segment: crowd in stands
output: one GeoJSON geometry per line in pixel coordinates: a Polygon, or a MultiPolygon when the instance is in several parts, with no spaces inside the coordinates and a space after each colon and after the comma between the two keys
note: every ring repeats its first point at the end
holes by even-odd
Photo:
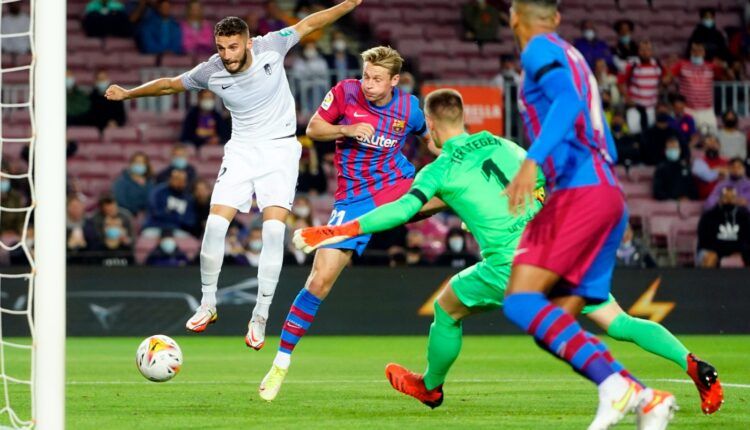
{"type": "MultiPolygon", "coordinates": [[[[648,171],[649,196],[628,196],[631,204],[640,198],[662,202],[696,202],[701,208],[694,216],[692,256],[682,264],[716,267],[728,256],[750,265],[750,180],[747,176],[748,138],[735,111],[717,112],[714,103],[714,82],[747,79],[750,54],[750,20],[743,27],[728,30],[717,26],[715,9],[705,8],[697,13],[695,28],[681,36],[685,45],[684,56],[660,55],[660,43],[639,36],[638,24],[624,18],[611,23],[617,40],[610,44],[597,31],[601,23],[585,19],[576,23],[580,37],[570,39],[588,62],[599,86],[602,105],[620,156],[618,174],[627,183],[635,171],[648,171]]],[[[231,124],[226,112],[213,94],[204,90],[182,114],[179,123],[156,123],[176,129],[167,158],[148,149],[129,151],[105,189],[92,194],[76,177],[69,177],[67,209],[68,255],[70,263],[114,266],[138,264],[176,266],[196,263],[217,165],[209,169],[203,164],[230,138],[231,124]]],[[[371,29],[345,21],[339,26],[314,33],[305,38],[287,57],[287,73],[296,96],[302,146],[298,192],[288,223],[288,230],[327,222],[336,185],[332,143],[314,142],[304,135],[304,126],[330,87],[342,79],[356,77],[360,67],[358,48],[384,42],[399,48],[398,39],[377,39],[371,29]]],[[[157,66],[165,58],[186,57],[184,70],[214,54],[213,21],[205,18],[208,3],[192,0],[185,4],[164,0],[90,0],[80,16],[80,31],[93,40],[129,40],[140,53],[155,56],[157,66]]],[[[399,266],[440,265],[461,268],[478,261],[477,247],[471,235],[461,230],[457,217],[444,213],[422,222],[375,236],[368,251],[354,263],[399,266]]],[[[133,106],[105,100],[102,94],[112,81],[106,68],[95,68],[87,77],[74,67],[66,75],[68,126],[97,128],[102,136],[119,128],[140,127],[133,106]]],[[[496,43],[508,30],[508,3],[496,0],[469,0],[453,6],[458,17],[454,39],[485,45],[496,43]]],[[[247,20],[253,36],[290,26],[334,1],[271,0],[231,11],[247,20]]],[[[257,266],[262,245],[258,213],[254,211],[233,221],[227,236],[225,264],[257,266]]],[[[645,267],[675,263],[657,250],[644,224],[633,221],[617,254],[622,266],[645,267]]],[[[492,82],[496,85],[518,85],[522,79],[518,54],[499,54],[499,74],[492,82]]],[[[1,180],[0,195],[4,207],[24,207],[31,197],[20,181],[1,180]]],[[[2,18],[2,33],[26,31],[30,17],[15,3],[8,3],[2,18]]],[[[407,58],[407,68],[401,76],[400,88],[408,93],[417,92],[421,75],[415,59],[407,58]]],[[[3,234],[21,234],[24,214],[4,213],[0,221],[3,234]]],[[[431,156],[414,140],[404,150],[419,169],[431,156]]],[[[3,53],[26,55],[30,46],[20,38],[4,38],[3,53]]],[[[288,244],[284,264],[310,264],[310,258],[288,244]]],[[[83,159],[91,147],[70,140],[68,154],[71,160],[83,159]]],[[[23,261],[23,255],[11,254],[9,262],[23,261]]],[[[10,172],[17,168],[12,163],[2,168],[10,172]]],[[[28,234],[33,242],[33,225],[28,234]]]]}

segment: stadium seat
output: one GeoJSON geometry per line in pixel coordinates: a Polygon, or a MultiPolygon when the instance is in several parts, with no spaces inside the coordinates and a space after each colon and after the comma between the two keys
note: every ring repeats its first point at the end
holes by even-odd
{"type": "Polygon", "coordinates": [[[135,246],[135,259],[137,264],[143,264],[151,251],[157,246],[159,242],[159,238],[149,238],[141,236],[137,239],[135,246]]]}
{"type": "Polygon", "coordinates": [[[104,51],[110,51],[114,50],[120,53],[126,51],[137,52],[137,48],[134,39],[128,38],[118,38],[111,37],[104,39],[104,51]]]}
{"type": "Polygon", "coordinates": [[[120,127],[108,128],[104,130],[103,134],[103,138],[105,142],[133,142],[140,141],[138,130],[135,126],[126,126],[120,127]]]}
{"type": "Polygon", "coordinates": [[[728,257],[722,258],[720,262],[720,268],[744,268],[745,266],[742,258],[738,255],[733,255],[728,257]]]}
{"type": "Polygon", "coordinates": [[[71,140],[75,140],[79,142],[98,142],[102,140],[99,130],[95,127],[91,126],[69,126],[66,131],[67,139],[71,140]]]}
{"type": "Polygon", "coordinates": [[[679,218],[672,215],[653,215],[648,218],[646,224],[646,231],[650,244],[658,248],[663,248],[667,246],[668,239],[672,230],[673,225],[679,218]]]}
{"type": "MultiPolygon", "coordinates": [[[[96,38],[90,38],[81,33],[74,33],[69,35],[68,35],[66,43],[67,49],[74,51],[102,51],[102,39],[96,38]]],[[[100,56],[100,54],[92,55],[92,57],[100,56]]]]}
{"type": "Polygon", "coordinates": [[[197,239],[191,236],[187,237],[174,237],[179,249],[183,251],[191,261],[196,258],[200,250],[201,242],[197,239]]]}
{"type": "Polygon", "coordinates": [[[200,148],[199,155],[201,160],[206,161],[212,162],[221,161],[224,155],[224,147],[220,145],[205,145],[200,148]]]}
{"type": "Polygon", "coordinates": [[[685,200],[678,202],[678,211],[681,217],[685,218],[698,216],[702,215],[704,202],[700,201],[693,201],[685,200]]]}
{"type": "Polygon", "coordinates": [[[173,127],[164,127],[143,125],[145,126],[141,128],[143,140],[146,142],[169,144],[177,143],[179,130],[173,127]]]}
{"type": "Polygon", "coordinates": [[[190,69],[196,64],[191,56],[181,55],[166,55],[161,58],[161,66],[165,67],[178,68],[190,69]]]}
{"type": "Polygon", "coordinates": [[[117,145],[97,143],[90,143],[79,143],[77,154],[77,156],[92,160],[106,160],[125,161],[125,156],[123,152],[123,148],[121,145],[117,145]]]}
{"type": "Polygon", "coordinates": [[[628,199],[633,198],[649,198],[652,194],[652,188],[651,184],[647,183],[624,182],[621,184],[625,195],[628,199]]]}

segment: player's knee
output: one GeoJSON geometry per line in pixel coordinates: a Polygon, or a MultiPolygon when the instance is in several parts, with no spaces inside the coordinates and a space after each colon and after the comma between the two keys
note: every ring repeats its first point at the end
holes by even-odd
{"type": "Polygon", "coordinates": [[[262,235],[263,246],[264,250],[275,253],[279,253],[283,254],[283,246],[286,229],[286,225],[282,222],[277,220],[268,220],[263,222],[261,237],[262,235]]]}
{"type": "Polygon", "coordinates": [[[317,297],[321,299],[325,298],[327,296],[331,289],[335,280],[333,277],[326,276],[322,273],[318,271],[314,271],[310,276],[307,283],[307,287],[308,291],[317,297]]]}

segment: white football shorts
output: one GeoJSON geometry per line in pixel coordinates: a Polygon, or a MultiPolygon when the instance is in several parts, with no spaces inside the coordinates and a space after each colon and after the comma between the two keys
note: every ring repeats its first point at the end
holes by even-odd
{"type": "Polygon", "coordinates": [[[290,137],[249,144],[229,141],[225,147],[225,154],[214,187],[211,199],[211,205],[222,205],[232,207],[247,214],[251,208],[254,195],[261,212],[265,207],[274,206],[291,209],[295,194],[302,146],[295,137],[290,137]]]}

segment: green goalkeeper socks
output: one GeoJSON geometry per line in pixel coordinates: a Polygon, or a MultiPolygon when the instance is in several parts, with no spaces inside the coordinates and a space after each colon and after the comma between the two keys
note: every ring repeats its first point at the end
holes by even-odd
{"type": "Polygon", "coordinates": [[[683,344],[670,332],[666,328],[659,324],[651,321],[633,317],[625,313],[622,313],[613,320],[608,329],[607,334],[613,338],[622,341],[628,341],[636,344],[640,347],[647,351],[665,358],[674,362],[687,371],[687,356],[689,352],[683,344]]]}
{"type": "Polygon", "coordinates": [[[428,342],[427,355],[428,367],[424,375],[424,382],[427,389],[431,390],[443,384],[450,368],[458,356],[460,352],[462,344],[462,323],[451,318],[439,305],[437,301],[434,302],[434,320],[431,325],[428,342]]]}

